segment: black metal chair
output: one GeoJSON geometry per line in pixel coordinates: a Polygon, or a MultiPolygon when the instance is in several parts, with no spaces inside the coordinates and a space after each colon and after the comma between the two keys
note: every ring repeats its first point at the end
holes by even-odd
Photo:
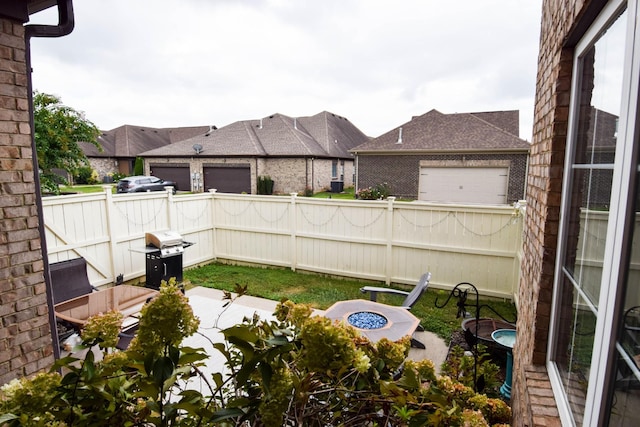
{"type": "Polygon", "coordinates": [[[92,286],[88,278],[87,271],[87,264],[85,258],[77,258],[53,263],[49,265],[54,305],[80,296],[85,295],[97,290],[96,288],[92,286]]]}
{"type": "MultiPolygon", "coordinates": [[[[87,264],[85,258],[76,258],[68,260],[52,263],[49,265],[52,289],[53,303],[57,304],[98,290],[89,282],[87,271],[87,264]]],[[[77,326],[69,322],[57,318],[59,339],[61,343],[74,333],[79,333],[80,331],[77,326]]],[[[116,348],[122,350],[126,349],[137,331],[137,324],[119,333],[119,338],[116,348]]]]}
{"type": "MultiPolygon", "coordinates": [[[[432,273],[428,272],[423,274],[414,288],[414,289],[409,292],[392,288],[367,286],[360,288],[361,293],[370,293],[370,300],[376,302],[378,294],[387,294],[405,296],[404,300],[400,306],[409,310],[413,307],[428,288],[432,273]]],[[[411,340],[411,346],[416,348],[425,349],[425,345],[413,337],[411,340]]],[[[415,331],[425,331],[420,324],[415,331]]]]}

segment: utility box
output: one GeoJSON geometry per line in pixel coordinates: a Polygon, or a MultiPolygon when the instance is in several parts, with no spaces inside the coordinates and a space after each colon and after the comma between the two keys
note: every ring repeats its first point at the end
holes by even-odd
{"type": "Polygon", "coordinates": [[[334,193],[340,193],[343,191],[344,183],[343,181],[332,181],[331,184],[331,192],[334,193]]]}

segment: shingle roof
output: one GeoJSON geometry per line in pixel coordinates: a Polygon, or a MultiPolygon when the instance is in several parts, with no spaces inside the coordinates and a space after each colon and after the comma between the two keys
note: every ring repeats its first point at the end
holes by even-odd
{"type": "Polygon", "coordinates": [[[157,128],[129,125],[124,125],[108,131],[104,131],[99,135],[98,140],[103,147],[103,151],[99,152],[96,147],[91,144],[81,141],[80,146],[84,152],[89,157],[136,157],[142,152],[161,147],[205,132],[211,127],[207,126],[169,128],[157,128]]]}
{"type": "Polygon", "coordinates": [[[514,111],[478,113],[466,113],[444,114],[436,110],[432,110],[422,115],[415,117],[410,121],[382,135],[356,147],[350,151],[359,153],[366,152],[425,151],[448,151],[452,152],[469,151],[529,150],[530,144],[511,132],[518,130],[513,124],[517,122],[518,112],[514,111]]]}
{"type": "Polygon", "coordinates": [[[260,119],[239,121],[212,131],[201,134],[180,142],[165,146],[142,153],[146,157],[190,157],[194,155],[194,146],[202,146],[199,156],[206,157],[250,156],[267,157],[271,156],[282,157],[316,157],[349,158],[354,157],[348,150],[370,139],[345,118],[325,111],[310,117],[294,118],[278,113],[260,119]]]}

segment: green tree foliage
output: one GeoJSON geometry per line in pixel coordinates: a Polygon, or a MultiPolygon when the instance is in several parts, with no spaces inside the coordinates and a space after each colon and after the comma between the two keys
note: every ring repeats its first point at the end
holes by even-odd
{"type": "Polygon", "coordinates": [[[54,169],[62,169],[75,176],[79,168],[88,166],[89,162],[77,142],[84,141],[90,143],[103,150],[97,140],[100,131],[93,123],[85,118],[84,114],[64,105],[58,96],[35,92],[33,97],[34,107],[34,136],[36,144],[38,164],[40,171],[40,179],[42,190],[48,192],[58,193],[58,183],[66,183],[64,179],[54,173],[54,169]]]}
{"type": "Polygon", "coordinates": [[[134,168],[133,175],[143,175],[144,173],[144,162],[142,158],[140,157],[136,157],[134,165],[134,168]]]}

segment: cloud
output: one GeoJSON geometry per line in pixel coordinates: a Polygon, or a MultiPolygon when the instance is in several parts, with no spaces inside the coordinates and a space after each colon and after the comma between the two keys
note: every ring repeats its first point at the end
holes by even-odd
{"type": "MultiPolygon", "coordinates": [[[[346,117],[367,134],[377,136],[433,108],[445,112],[480,111],[486,108],[521,109],[521,115],[532,116],[541,2],[528,0],[499,0],[444,2],[429,0],[407,0],[399,2],[380,0],[329,0],[321,2],[272,0],[267,1],[143,0],[86,0],[75,3],[76,27],[73,33],[61,39],[32,39],[33,83],[36,90],[58,94],[68,105],[81,110],[102,129],[109,129],[126,123],[153,126],[225,125],[234,121],[261,117],[277,112],[298,117],[327,110],[346,117]]],[[[49,23],[57,21],[50,10],[36,18],[49,23]]],[[[530,123],[522,135],[530,139],[530,123]]]]}

